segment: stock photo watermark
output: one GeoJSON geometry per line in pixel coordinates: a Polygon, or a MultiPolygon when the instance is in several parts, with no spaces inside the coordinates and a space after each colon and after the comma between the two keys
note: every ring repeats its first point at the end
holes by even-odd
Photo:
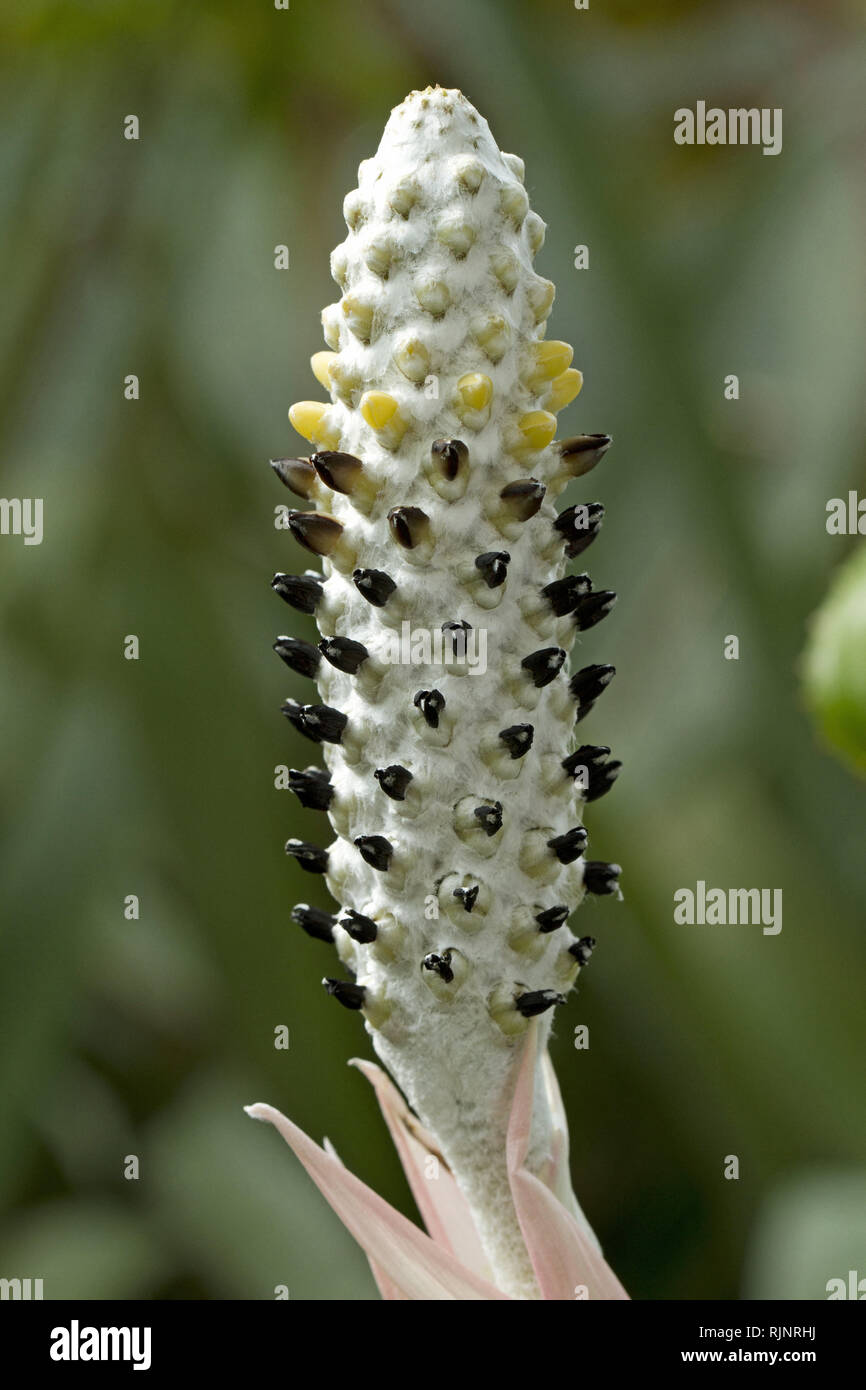
{"type": "Polygon", "coordinates": [[[384,633],[384,645],[378,656],[385,665],[424,666],[452,666],[463,669],[470,675],[484,675],[487,669],[487,629],[473,628],[463,624],[447,624],[441,629],[430,629],[412,626],[408,620],[403,620],[399,634],[395,632],[384,633]]]}
{"type": "Polygon", "coordinates": [[[761,145],[763,154],[774,156],[782,151],[782,108],[728,108],[708,107],[704,100],[698,100],[695,109],[680,107],[674,113],[674,140],[679,145],[761,145]]]}
{"type": "Polygon", "coordinates": [[[25,545],[40,545],[43,539],[43,498],[0,498],[0,535],[22,537],[25,545]]]}
{"type": "Polygon", "coordinates": [[[761,925],[764,935],[776,935],[782,931],[782,889],[708,888],[705,881],[699,880],[694,890],[682,887],[674,892],[674,922],[681,925],[761,925]]]}

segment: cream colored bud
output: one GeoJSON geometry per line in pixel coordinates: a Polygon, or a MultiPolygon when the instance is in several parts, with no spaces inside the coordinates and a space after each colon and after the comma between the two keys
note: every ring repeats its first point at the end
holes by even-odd
{"type": "Polygon", "coordinates": [[[549,314],[553,304],[555,295],[555,286],[551,281],[540,278],[530,284],[527,290],[527,300],[537,322],[544,320],[549,314]]]}
{"type": "Polygon", "coordinates": [[[455,180],[460,188],[466,192],[474,195],[480,187],[484,177],[484,167],[477,158],[470,156],[460,156],[453,161],[452,166],[454,172],[455,180]]]}
{"type": "Polygon", "coordinates": [[[449,307],[451,302],[450,291],[444,282],[429,278],[423,278],[415,287],[416,298],[423,309],[436,319],[443,316],[449,307]]]}
{"type": "Polygon", "coordinates": [[[343,215],[347,225],[353,231],[357,230],[365,219],[366,214],[363,197],[359,188],[351,191],[345,196],[343,204],[343,215]]]}
{"type": "Polygon", "coordinates": [[[502,316],[494,314],[488,314],[474,319],[470,328],[476,342],[491,362],[496,363],[500,361],[510,345],[512,336],[510,326],[502,316]]]}
{"type": "Polygon", "coordinates": [[[368,301],[353,293],[344,296],[342,302],[342,312],[345,320],[351,332],[362,342],[369,343],[371,338],[374,313],[374,306],[368,301]]]}
{"type": "Polygon", "coordinates": [[[448,248],[457,259],[461,259],[465,257],[474,244],[476,237],[475,229],[458,213],[444,218],[438,225],[436,234],[439,241],[448,248]]]}
{"type": "Polygon", "coordinates": [[[342,311],[339,303],[335,303],[325,307],[322,311],[321,318],[324,338],[329,348],[336,351],[340,345],[340,328],[342,320],[342,311]]]}
{"type": "Polygon", "coordinates": [[[428,375],[430,370],[430,353],[421,339],[415,335],[403,337],[398,343],[393,354],[395,364],[406,378],[416,384],[422,383],[428,375]]]}

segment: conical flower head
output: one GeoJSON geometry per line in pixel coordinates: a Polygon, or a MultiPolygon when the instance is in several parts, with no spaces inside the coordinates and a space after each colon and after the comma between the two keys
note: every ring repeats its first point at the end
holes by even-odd
{"type": "MultiPolygon", "coordinates": [[[[311,445],[308,458],[275,462],[278,475],[306,504],[290,517],[294,537],[322,560],[323,578],[274,586],[312,606],[322,635],[321,657],[281,637],[282,658],[318,680],[309,704],[287,701],[283,711],[297,729],[322,747],[328,778],[296,773],[296,788],[324,809],[338,838],[326,847],[291,840],[287,848],[311,872],[322,872],[340,908],[327,930],[353,979],[327,977],[328,991],[363,1015],[376,1051],[427,1128],[470,1206],[497,1283],[512,1296],[536,1296],[537,1284],[512,1204],[505,1143],[523,1038],[537,1017],[541,1057],[554,1007],[568,995],[595,942],[571,935],[565,920],[587,892],[616,893],[619,867],[587,858],[582,806],[610,788],[619,768],[606,747],[578,744],[574,729],[607,685],[614,668],[582,660],[570,671],[568,651],[612,607],[615,595],[566,570],[599,533],[604,508],[582,500],[558,515],[553,503],[569,481],[591,471],[611,442],[605,435],[581,435],[555,443],[556,417],[582,386],[568,343],[544,337],[555,288],[533,268],[545,225],[529,207],[520,159],[499,150],[484,120],[461,93],[437,88],[414,93],[392,113],[376,156],[364,162],[344,208],[349,233],[330,260],[342,297],[321,316],[329,351],[315,353],[311,367],[330,399],[293,405],[289,418],[311,445]]],[[[529,1171],[550,1166],[555,1133],[545,1086],[538,1086],[527,1152],[529,1171]]]]}

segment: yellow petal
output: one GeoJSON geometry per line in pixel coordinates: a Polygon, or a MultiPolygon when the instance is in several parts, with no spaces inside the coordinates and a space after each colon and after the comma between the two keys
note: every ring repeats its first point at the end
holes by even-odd
{"type": "Polygon", "coordinates": [[[529,449],[538,450],[545,448],[551,441],[556,433],[557,423],[555,416],[547,411],[538,410],[526,413],[517,421],[518,429],[529,449]]]}
{"type": "Polygon", "coordinates": [[[302,401],[292,405],[289,410],[289,420],[294,429],[307,440],[312,442],[317,429],[327,409],[326,403],[310,401],[302,401]]]}
{"type": "Polygon", "coordinates": [[[395,424],[399,409],[397,399],[387,392],[379,391],[367,391],[360,401],[360,410],[365,421],[375,430],[383,430],[390,424],[395,424]]]}
{"type": "Polygon", "coordinates": [[[579,370],[571,368],[557,376],[551,384],[551,390],[546,402],[548,409],[555,412],[562,409],[577,397],[583,385],[583,376],[579,370]]]}
{"type": "Polygon", "coordinates": [[[567,342],[555,340],[538,342],[533,349],[534,364],[531,375],[533,379],[550,380],[561,375],[570,365],[573,358],[573,349],[567,342]]]}
{"type": "Polygon", "coordinates": [[[482,373],[468,373],[458,380],[457,389],[464,407],[473,410],[483,410],[489,403],[493,394],[493,384],[490,378],[482,373]]]}
{"type": "Polygon", "coordinates": [[[330,367],[336,361],[338,353],[330,351],[320,351],[312,355],[310,363],[313,374],[317,381],[327,390],[331,390],[330,367]]]}

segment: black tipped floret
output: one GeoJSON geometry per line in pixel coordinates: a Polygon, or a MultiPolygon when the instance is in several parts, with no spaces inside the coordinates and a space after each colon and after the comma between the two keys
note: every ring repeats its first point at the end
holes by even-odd
{"type": "Polygon", "coordinates": [[[444,983],[451,983],[455,975],[451,964],[452,954],[449,949],[441,954],[430,953],[424,957],[421,963],[422,968],[437,974],[444,983]]]}
{"type": "Polygon", "coordinates": [[[558,929],[568,918],[570,911],[567,905],[555,905],[536,914],[535,920],[541,933],[546,934],[558,929]]]}
{"type": "Polygon", "coordinates": [[[528,991],[515,999],[514,1004],[518,1012],[525,1018],[531,1018],[546,1012],[549,1008],[565,1002],[563,995],[553,990],[546,989],[535,991],[528,991]]]}
{"type": "Polygon", "coordinates": [[[619,886],[619,877],[621,873],[621,868],[618,864],[614,864],[597,861],[585,861],[584,866],[584,886],[587,892],[600,896],[611,895],[617,893],[619,886]]]}
{"type": "Polygon", "coordinates": [[[597,664],[584,667],[575,673],[569,681],[569,691],[579,706],[587,706],[600,695],[611,681],[616,673],[616,668],[608,664],[597,664]]]}
{"type": "Polygon", "coordinates": [[[311,678],[315,676],[321,660],[319,651],[309,643],[289,636],[280,636],[273,645],[273,649],[280,658],[293,670],[303,676],[311,678]]]}
{"type": "Polygon", "coordinates": [[[377,939],[378,931],[377,924],[370,918],[352,909],[346,908],[338,917],[337,924],[341,927],[357,942],[361,944],[367,944],[377,939]]]}
{"type": "Polygon", "coordinates": [[[555,616],[565,616],[574,611],[583,595],[591,591],[592,583],[587,573],[577,576],[568,576],[550,583],[542,588],[541,594],[547,601],[555,616]]]}
{"type": "MultiPolygon", "coordinates": [[[[287,699],[280,707],[283,714],[297,731],[301,733],[305,733],[303,721],[303,716],[304,706],[293,700],[287,699]]],[[[310,737],[309,733],[304,735],[310,737]]]]}
{"type": "Polygon", "coordinates": [[[327,872],[328,864],[328,850],[314,844],[293,838],[286,841],[285,852],[296,858],[301,868],[312,873],[323,874],[327,872]]]}
{"type": "Polygon", "coordinates": [[[555,520],[554,528],[563,538],[565,545],[565,553],[568,558],[575,558],[588,548],[598,534],[604,518],[605,510],[603,504],[595,502],[574,505],[564,510],[555,520]]]}
{"type": "Polygon", "coordinates": [[[412,550],[428,535],[430,523],[427,515],[422,509],[411,506],[400,506],[390,509],[387,517],[392,538],[404,549],[412,550]]]}
{"type": "Polygon", "coordinates": [[[389,869],[394,853],[393,846],[384,836],[378,835],[357,836],[353,842],[358,849],[362,857],[370,866],[379,871],[385,872],[389,869]]]}
{"type": "Polygon", "coordinates": [[[461,902],[464,909],[467,913],[471,913],[476,903],[479,892],[479,885],[475,884],[468,888],[460,888],[453,890],[453,894],[454,898],[461,902]]]}
{"type": "Polygon", "coordinates": [[[271,586],[281,598],[296,610],[306,614],[313,614],[323,592],[321,577],[309,572],[300,576],[296,576],[278,572],[271,581],[271,586]]]}
{"type": "Polygon", "coordinates": [[[288,514],[289,528],[293,536],[300,544],[313,553],[320,556],[329,556],[337,546],[344,529],[342,523],[335,518],[325,513],[293,511],[288,514]]]}
{"type": "Polygon", "coordinates": [[[512,725],[499,732],[498,736],[505,746],[513,760],[523,756],[528,752],[532,745],[534,734],[534,727],[530,724],[512,725]]]}
{"type": "Polygon", "coordinates": [[[313,742],[340,743],[348,721],[346,715],[332,707],[321,705],[301,705],[294,701],[286,700],[281,707],[281,711],[298,731],[313,742]]]}
{"type": "Polygon", "coordinates": [[[613,760],[595,769],[591,769],[589,776],[589,785],[585,793],[585,801],[591,802],[601,798],[611,790],[621,770],[623,764],[618,760],[613,760]]]}
{"type": "Polygon", "coordinates": [[[397,801],[404,801],[407,788],[412,780],[412,773],[398,763],[375,771],[374,775],[384,793],[391,798],[397,801]]]}
{"type": "Polygon", "coordinates": [[[567,774],[572,777],[576,776],[578,769],[587,768],[587,781],[591,777],[593,770],[600,765],[611,751],[608,746],[581,745],[578,749],[563,760],[561,765],[567,774]]]}
{"type": "Polygon", "coordinates": [[[298,798],[302,806],[309,809],[326,811],[330,805],[334,792],[329,773],[322,768],[310,767],[302,770],[289,769],[289,787],[298,798]]]}
{"type": "Polygon", "coordinates": [[[465,464],[468,459],[468,450],[466,444],[457,439],[438,439],[431,445],[431,459],[445,481],[452,482],[457,478],[461,465],[465,464]]]}
{"type": "Polygon", "coordinates": [[[333,943],[333,929],[336,919],[334,915],[318,908],[303,903],[298,905],[291,911],[291,918],[312,938],[329,943],[333,943]]]}
{"type": "Polygon", "coordinates": [[[569,952],[581,967],[585,966],[589,960],[597,943],[595,938],[587,936],[574,943],[568,948],[569,952]]]}
{"type": "Polygon", "coordinates": [[[355,584],[360,593],[372,606],[383,607],[397,588],[395,581],[386,573],[380,570],[359,568],[354,570],[352,577],[355,584]]]}
{"type": "Polygon", "coordinates": [[[304,707],[303,717],[306,730],[310,736],[318,741],[339,744],[347,724],[347,716],[335,708],[323,705],[309,705],[304,707]]]}
{"type": "Polygon", "coordinates": [[[556,647],[548,647],[532,653],[521,661],[521,667],[526,670],[535,687],[542,688],[554,680],[565,662],[567,653],[563,649],[556,647]]]}
{"type": "Polygon", "coordinates": [[[617,600],[617,596],[614,591],[600,590],[587,594],[581,598],[574,613],[575,626],[578,631],[584,631],[593,627],[611,611],[617,600]]]}
{"type": "Polygon", "coordinates": [[[310,463],[314,470],[330,489],[349,496],[356,488],[364,471],[361,460],[350,454],[332,451],[320,451],[310,456],[310,463]]]}
{"type": "Polygon", "coordinates": [[[345,673],[355,675],[369,655],[368,649],[361,643],[345,637],[329,637],[321,640],[318,647],[319,651],[332,666],[345,673]]]}
{"type": "Polygon", "coordinates": [[[488,837],[491,837],[499,831],[503,822],[503,811],[501,803],[497,801],[491,804],[481,805],[474,809],[473,814],[488,837]]]}
{"type": "Polygon", "coordinates": [[[365,987],[352,982],[326,977],[322,982],[328,994],[348,1009],[357,1011],[363,1008],[366,994],[365,987]]]}
{"type": "Polygon", "coordinates": [[[472,630],[471,626],[466,620],[454,620],[442,623],[441,628],[447,643],[445,655],[447,661],[449,657],[457,661],[462,661],[466,659],[468,635],[472,630]]]}
{"type": "Polygon", "coordinates": [[[605,434],[586,434],[555,442],[554,446],[558,451],[572,478],[584,476],[595,467],[604,455],[612,442],[611,437],[605,434]]]}
{"type": "Polygon", "coordinates": [[[588,837],[586,830],[582,827],[574,827],[568,831],[547,841],[548,846],[562,864],[567,865],[576,861],[586,848],[588,837]]]}
{"type": "Polygon", "coordinates": [[[317,473],[309,460],[300,457],[271,459],[270,464],[280,481],[293,493],[305,500],[310,500],[318,483],[317,473]]]}
{"type": "Polygon", "coordinates": [[[420,690],[413,696],[413,704],[419,710],[428,726],[434,729],[438,728],[440,715],[445,706],[445,698],[437,689],[432,690],[420,690]]]}
{"type": "Polygon", "coordinates": [[[505,486],[499,494],[504,510],[514,521],[526,522],[538,512],[546,492],[545,485],[532,478],[517,480],[505,486]]]}
{"type": "Polygon", "coordinates": [[[507,576],[507,567],[511,558],[509,553],[504,551],[496,552],[491,551],[478,555],[475,559],[474,563],[488,587],[492,589],[503,584],[507,576]]]}

